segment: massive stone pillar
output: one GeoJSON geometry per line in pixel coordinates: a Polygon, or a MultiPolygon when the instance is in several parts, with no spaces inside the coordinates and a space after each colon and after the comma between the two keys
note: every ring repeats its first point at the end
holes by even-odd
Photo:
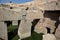
{"type": "Polygon", "coordinates": [[[4,40],[8,40],[7,31],[7,26],[4,22],[0,21],[0,38],[2,38],[4,40]]]}
{"type": "Polygon", "coordinates": [[[21,22],[19,26],[18,33],[18,34],[20,38],[21,39],[31,36],[31,24],[30,20],[21,20],[21,22]]]}

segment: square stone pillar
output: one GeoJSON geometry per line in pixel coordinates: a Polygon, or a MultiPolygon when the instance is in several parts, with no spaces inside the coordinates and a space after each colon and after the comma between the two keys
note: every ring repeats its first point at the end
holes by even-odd
{"type": "Polygon", "coordinates": [[[5,39],[3,40],[8,40],[7,31],[7,26],[4,22],[0,21],[0,38],[5,39]]]}
{"type": "Polygon", "coordinates": [[[21,20],[21,22],[18,30],[18,34],[21,40],[22,39],[28,37],[32,36],[31,35],[31,24],[30,20],[21,20]]]}

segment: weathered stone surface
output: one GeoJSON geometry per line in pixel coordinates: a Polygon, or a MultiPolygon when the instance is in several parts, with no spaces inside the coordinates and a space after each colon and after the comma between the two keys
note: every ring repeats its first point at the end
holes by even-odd
{"type": "Polygon", "coordinates": [[[43,40],[56,40],[56,37],[52,34],[45,34],[47,35],[43,35],[43,40]]]}
{"type": "MultiPolygon", "coordinates": [[[[47,10],[60,10],[60,7],[59,9],[60,6],[57,6],[56,3],[59,1],[55,0],[34,0],[35,5],[38,7],[40,8],[38,9],[47,10]]],[[[60,3],[59,2],[59,4],[60,4],[60,3]]]]}
{"type": "Polygon", "coordinates": [[[35,2],[39,4],[43,4],[48,3],[54,1],[58,1],[56,0],[34,0],[35,2]]]}
{"type": "Polygon", "coordinates": [[[30,20],[22,20],[19,27],[18,32],[18,34],[21,39],[31,36],[31,24],[30,20]]]}
{"type": "Polygon", "coordinates": [[[40,33],[47,34],[47,30],[45,26],[44,28],[43,22],[44,24],[44,19],[40,19],[40,20],[35,27],[34,31],[38,33],[40,33]]]}
{"type": "Polygon", "coordinates": [[[3,22],[0,21],[0,38],[5,39],[3,40],[8,40],[7,31],[7,25],[3,22]]]}
{"type": "Polygon", "coordinates": [[[59,25],[55,33],[56,38],[59,39],[60,39],[60,25],[59,25]]]}
{"type": "Polygon", "coordinates": [[[51,29],[51,33],[53,33],[55,28],[55,22],[57,21],[54,21],[49,18],[45,18],[45,22],[43,24],[44,26],[50,28],[51,29]]]}
{"type": "Polygon", "coordinates": [[[39,9],[46,10],[55,10],[56,6],[56,2],[49,2],[45,4],[36,4],[38,8],[39,6],[39,9]]]}
{"type": "Polygon", "coordinates": [[[20,20],[24,19],[23,16],[24,15],[26,15],[26,12],[23,8],[22,10],[18,9],[12,9],[4,8],[0,8],[0,20],[5,20],[3,21],[12,20],[20,20]],[[19,11],[18,12],[18,10],[19,10],[19,11]]]}
{"type": "Polygon", "coordinates": [[[45,18],[41,20],[40,20],[37,25],[36,24],[35,30],[37,33],[41,32],[41,30],[45,35],[47,32],[46,26],[47,27],[51,29],[51,33],[53,33],[55,29],[55,22],[57,21],[54,21],[49,18],[45,18]],[[42,30],[43,30],[44,31],[42,31],[42,30]]]}
{"type": "Polygon", "coordinates": [[[28,10],[26,18],[27,19],[31,20],[43,18],[43,13],[39,10],[28,10]]]}

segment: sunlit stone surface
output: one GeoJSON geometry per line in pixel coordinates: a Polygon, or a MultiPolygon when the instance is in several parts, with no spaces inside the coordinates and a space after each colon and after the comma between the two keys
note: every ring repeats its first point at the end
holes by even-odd
{"type": "Polygon", "coordinates": [[[55,35],[57,39],[58,40],[60,40],[60,23],[56,31],[55,35]]]}
{"type": "Polygon", "coordinates": [[[45,34],[47,35],[43,35],[43,40],[56,40],[56,37],[52,34],[45,34]]]}
{"type": "Polygon", "coordinates": [[[34,31],[38,33],[40,33],[47,34],[47,30],[45,26],[44,28],[43,22],[44,24],[44,19],[40,19],[36,26],[35,27],[34,31]]]}
{"type": "Polygon", "coordinates": [[[28,37],[32,36],[31,35],[31,24],[29,20],[22,20],[19,27],[18,32],[19,37],[22,39],[28,37]]]}
{"type": "Polygon", "coordinates": [[[7,30],[7,26],[4,22],[0,21],[0,38],[5,39],[3,40],[8,40],[7,30]]]}

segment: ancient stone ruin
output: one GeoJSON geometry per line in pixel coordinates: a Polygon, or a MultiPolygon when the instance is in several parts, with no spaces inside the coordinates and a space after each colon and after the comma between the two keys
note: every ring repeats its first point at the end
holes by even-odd
{"type": "Polygon", "coordinates": [[[19,20],[21,20],[21,22],[19,22],[20,23],[19,26],[18,30],[18,34],[20,38],[19,40],[20,40],[27,37],[31,36],[31,29],[33,20],[39,19],[39,20],[35,27],[34,26],[34,31],[38,33],[39,35],[39,33],[43,33],[44,35],[43,36],[43,40],[60,40],[60,32],[59,34],[60,28],[60,0],[34,0],[31,2],[29,2],[21,4],[8,3],[4,4],[0,4],[0,39],[3,40],[8,40],[7,27],[7,23],[6,25],[5,21],[12,21],[12,25],[18,25],[18,21],[19,20]],[[48,38],[49,37],[51,38],[48,38]]]}

